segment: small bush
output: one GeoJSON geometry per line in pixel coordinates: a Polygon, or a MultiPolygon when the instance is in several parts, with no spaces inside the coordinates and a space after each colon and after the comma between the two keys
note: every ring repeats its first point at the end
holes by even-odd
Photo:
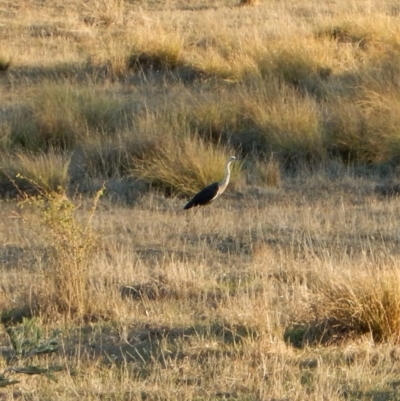
{"type": "Polygon", "coordinates": [[[42,237],[51,251],[49,261],[42,273],[43,278],[35,289],[32,299],[33,301],[32,309],[48,319],[54,319],[61,315],[68,318],[84,318],[99,310],[92,296],[92,290],[88,284],[91,262],[96,249],[96,235],[92,229],[91,222],[97,207],[98,200],[102,194],[102,190],[97,193],[93,200],[92,206],[82,219],[78,219],[74,203],[63,193],[50,192],[40,187],[40,194],[34,197],[26,196],[20,204],[21,207],[30,207],[32,214],[25,220],[28,225],[42,237]]]}

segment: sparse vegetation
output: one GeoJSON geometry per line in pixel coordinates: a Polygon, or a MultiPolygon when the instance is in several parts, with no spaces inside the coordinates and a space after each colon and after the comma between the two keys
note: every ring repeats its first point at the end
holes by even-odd
{"type": "Polygon", "coordinates": [[[100,309],[96,307],[95,302],[96,294],[92,293],[88,285],[91,272],[91,261],[96,251],[96,237],[92,228],[92,221],[102,190],[98,192],[93,200],[93,204],[83,219],[78,220],[76,216],[76,206],[71,202],[63,191],[59,193],[50,192],[39,184],[33,182],[39,193],[33,197],[24,194],[20,204],[21,207],[29,207],[32,211],[31,217],[25,219],[28,226],[38,234],[42,236],[49,250],[47,267],[41,272],[40,284],[33,291],[30,308],[35,312],[48,319],[64,316],[68,318],[90,318],[91,314],[99,313],[100,309]]]}
{"type": "MultiPolygon", "coordinates": [[[[57,381],[54,373],[64,370],[64,366],[56,365],[46,367],[34,365],[30,362],[33,358],[42,355],[50,354],[58,351],[59,346],[58,335],[56,332],[49,338],[45,338],[42,331],[35,321],[35,319],[28,319],[24,318],[22,324],[15,327],[4,324],[5,330],[8,335],[11,347],[11,351],[7,361],[7,367],[0,374],[0,389],[20,382],[12,378],[17,374],[34,375],[43,375],[53,381],[57,381]]],[[[4,316],[1,316],[2,320],[5,321],[4,316]]]]}
{"type": "Polygon", "coordinates": [[[5,37],[0,46],[0,320],[0,388],[0,399],[28,399],[220,400],[399,400],[398,385],[400,318],[398,228],[400,208],[398,194],[400,39],[399,9],[392,1],[349,2],[217,0],[191,1],[90,1],[12,2],[1,4],[0,25],[5,37]],[[227,156],[242,156],[242,165],[236,165],[228,192],[211,206],[183,213],[184,198],[222,177],[227,156]],[[62,334],[62,342],[55,342],[53,333],[62,334]],[[25,380],[14,382],[16,375],[25,374],[25,380]]]}

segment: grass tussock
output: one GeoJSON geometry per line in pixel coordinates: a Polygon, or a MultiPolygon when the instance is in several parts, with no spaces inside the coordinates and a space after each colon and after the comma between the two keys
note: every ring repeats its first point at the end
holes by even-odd
{"type": "Polygon", "coordinates": [[[49,192],[62,192],[67,189],[69,182],[69,176],[68,171],[70,160],[70,156],[53,152],[45,154],[39,154],[19,153],[11,155],[3,154],[0,160],[0,186],[2,195],[8,195],[26,193],[34,194],[42,189],[49,192]]]}
{"type": "Polygon", "coordinates": [[[370,16],[365,16],[349,19],[340,19],[331,23],[327,26],[320,27],[316,32],[316,37],[325,37],[335,41],[340,45],[350,45],[365,52],[370,50],[372,53],[383,49],[381,48],[396,48],[400,32],[396,23],[392,18],[380,15],[374,17],[373,22],[370,16]]]}
{"type": "Polygon", "coordinates": [[[291,46],[283,45],[280,43],[276,43],[257,55],[257,63],[261,76],[268,80],[277,78],[281,81],[295,87],[299,87],[306,88],[308,81],[317,76],[318,70],[322,67],[318,63],[314,48],[312,53],[311,49],[306,47],[300,50],[298,46],[302,43],[297,43],[291,46]]]}
{"type": "MultiPolygon", "coordinates": [[[[132,175],[152,184],[156,187],[165,189],[169,192],[187,195],[191,195],[198,191],[210,183],[221,180],[224,174],[224,166],[229,156],[235,153],[223,148],[218,148],[206,142],[195,136],[176,139],[169,138],[165,141],[161,141],[153,152],[147,154],[141,159],[134,160],[135,167],[132,170],[132,175]]],[[[237,167],[233,169],[232,178],[234,182],[237,177],[238,171],[237,167]]]]}
{"type": "Polygon", "coordinates": [[[364,26],[353,22],[354,21],[345,21],[332,26],[320,28],[316,33],[316,37],[325,37],[336,41],[342,44],[350,44],[362,49],[370,42],[372,41],[374,37],[371,27],[364,26]]]}
{"type": "Polygon", "coordinates": [[[249,86],[244,85],[234,90],[229,89],[216,96],[205,97],[187,113],[187,124],[193,129],[197,130],[203,139],[216,143],[232,143],[246,155],[255,151],[263,158],[268,157],[273,151],[278,159],[284,161],[291,158],[295,158],[299,160],[320,161],[324,159],[326,154],[326,148],[324,136],[321,127],[321,115],[316,101],[310,96],[300,96],[297,91],[287,86],[281,87],[276,81],[268,84],[258,81],[259,85],[249,86]]]}
{"type": "Polygon", "coordinates": [[[103,131],[114,132],[125,123],[124,114],[124,102],[110,94],[79,88],[69,84],[62,85],[49,83],[36,90],[30,103],[30,111],[20,119],[14,120],[10,139],[14,147],[22,146],[25,150],[36,151],[46,151],[50,149],[71,150],[75,145],[84,143],[88,136],[99,136],[103,131]]]}
{"type": "Polygon", "coordinates": [[[265,185],[269,187],[280,187],[282,180],[281,166],[280,163],[272,152],[271,155],[263,160],[257,157],[253,165],[249,169],[248,179],[250,183],[260,183],[265,185]]]}
{"type": "Polygon", "coordinates": [[[385,95],[366,89],[362,93],[361,98],[355,103],[351,104],[343,103],[339,100],[333,103],[331,109],[331,113],[326,122],[326,131],[330,138],[329,142],[333,144],[344,158],[358,162],[377,163],[383,163],[389,160],[395,160],[399,154],[400,144],[398,137],[398,131],[400,103],[398,102],[397,90],[385,95]]]}
{"type": "Polygon", "coordinates": [[[231,53],[229,43],[224,43],[217,47],[212,47],[199,50],[195,55],[191,55],[189,66],[195,71],[198,71],[200,77],[217,79],[227,83],[233,83],[240,82],[255,71],[254,63],[251,57],[243,53],[235,51],[231,53]]]}
{"type": "Polygon", "coordinates": [[[178,36],[174,35],[169,35],[165,33],[161,33],[156,38],[156,40],[150,36],[150,40],[143,40],[143,37],[136,41],[135,46],[127,62],[129,68],[140,71],[145,72],[149,70],[157,71],[164,70],[171,71],[184,64],[182,57],[183,43],[182,39],[178,36]]]}
{"type": "Polygon", "coordinates": [[[83,175],[88,178],[119,178],[129,176],[130,171],[133,166],[132,158],[140,153],[143,148],[136,142],[124,137],[119,137],[117,139],[101,143],[90,143],[75,152],[79,154],[76,160],[76,165],[72,167],[76,172],[76,175],[83,175]]]}
{"type": "MultiPolygon", "coordinates": [[[[270,93],[261,91],[255,99],[249,99],[244,96],[243,100],[248,121],[250,121],[257,138],[253,146],[264,154],[267,154],[272,151],[284,158],[290,157],[309,158],[316,160],[322,160],[325,152],[323,136],[320,127],[320,120],[318,107],[313,98],[307,98],[299,97],[296,92],[289,90],[279,90],[280,96],[271,95],[270,93]]],[[[243,138],[243,143],[246,139],[247,138],[243,138]]]]}
{"type": "Polygon", "coordinates": [[[400,276],[395,269],[380,270],[368,268],[362,272],[355,268],[353,270],[339,273],[331,271],[318,274],[309,284],[312,295],[306,302],[309,314],[306,319],[307,323],[297,327],[294,332],[303,325],[304,329],[302,342],[338,342],[369,333],[375,341],[398,341],[400,328],[400,298],[398,290],[400,283],[400,276]]]}

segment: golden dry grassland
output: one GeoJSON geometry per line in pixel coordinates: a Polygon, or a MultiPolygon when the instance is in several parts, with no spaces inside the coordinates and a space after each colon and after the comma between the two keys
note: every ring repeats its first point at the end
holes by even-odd
{"type": "Polygon", "coordinates": [[[0,400],[199,400],[282,401],[400,400],[400,282],[399,175],[400,134],[400,7],[396,1],[234,0],[54,0],[0,0],[0,371],[0,400]],[[243,157],[226,194],[209,207],[183,212],[186,199],[205,185],[221,178],[226,157],[232,154],[243,157]]]}

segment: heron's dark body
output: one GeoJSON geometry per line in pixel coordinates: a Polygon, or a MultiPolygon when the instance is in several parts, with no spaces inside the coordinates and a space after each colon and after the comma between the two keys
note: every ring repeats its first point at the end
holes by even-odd
{"type": "Polygon", "coordinates": [[[196,206],[202,206],[206,205],[210,203],[217,197],[219,190],[219,183],[217,182],[208,186],[195,195],[184,207],[184,209],[189,209],[196,206]]]}
{"type": "Polygon", "coordinates": [[[226,165],[225,176],[223,180],[219,182],[214,183],[206,187],[193,197],[192,200],[187,203],[184,207],[184,209],[189,209],[196,206],[201,206],[206,205],[212,202],[224,192],[228,185],[230,177],[230,166],[233,161],[238,160],[235,156],[231,156],[228,160],[226,165]]]}

